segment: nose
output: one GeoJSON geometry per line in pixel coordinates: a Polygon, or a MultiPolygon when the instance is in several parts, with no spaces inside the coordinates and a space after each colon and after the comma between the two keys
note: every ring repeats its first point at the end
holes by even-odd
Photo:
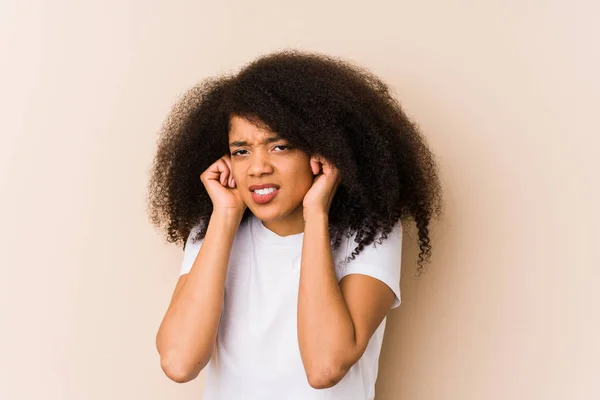
{"type": "Polygon", "coordinates": [[[269,159],[269,156],[262,151],[255,151],[252,155],[250,159],[250,163],[249,167],[248,172],[250,176],[258,177],[269,174],[273,173],[273,167],[269,159]]]}

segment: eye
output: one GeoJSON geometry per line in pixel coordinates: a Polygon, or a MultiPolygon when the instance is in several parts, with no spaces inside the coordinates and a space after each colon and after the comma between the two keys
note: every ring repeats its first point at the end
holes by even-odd
{"type": "Polygon", "coordinates": [[[231,156],[241,155],[245,155],[247,152],[247,150],[241,149],[236,151],[235,151],[231,153],[231,156]]]}
{"type": "Polygon", "coordinates": [[[282,151],[290,149],[290,146],[286,145],[278,145],[273,148],[275,149],[280,149],[278,150],[276,151],[282,151]]]}

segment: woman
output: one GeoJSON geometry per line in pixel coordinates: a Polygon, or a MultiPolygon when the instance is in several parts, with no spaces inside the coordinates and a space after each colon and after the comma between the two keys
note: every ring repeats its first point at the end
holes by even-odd
{"type": "Polygon", "coordinates": [[[160,139],[150,184],[150,209],[153,222],[164,229],[169,242],[186,243],[180,277],[157,336],[157,346],[165,375],[177,382],[191,381],[208,365],[204,399],[373,399],[378,363],[387,312],[400,304],[400,263],[403,220],[414,220],[419,231],[419,272],[430,256],[429,221],[440,209],[440,188],[434,160],[417,128],[407,118],[382,81],[354,64],[323,55],[294,51],[284,51],[261,57],[245,66],[238,74],[209,79],[191,90],[171,112],[160,139]]]}

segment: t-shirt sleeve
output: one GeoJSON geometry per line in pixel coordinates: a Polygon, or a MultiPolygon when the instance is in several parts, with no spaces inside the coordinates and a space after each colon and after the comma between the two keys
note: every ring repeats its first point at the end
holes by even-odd
{"type": "Polygon", "coordinates": [[[195,241],[193,239],[199,231],[200,227],[196,225],[191,231],[186,241],[183,258],[180,269],[180,276],[189,273],[196,258],[199,252],[203,240],[195,241]]]}
{"type": "MultiPolygon", "coordinates": [[[[401,264],[402,248],[402,226],[399,220],[385,240],[380,244],[376,241],[370,245],[366,246],[354,259],[340,265],[336,270],[338,282],[344,277],[351,274],[360,274],[370,276],[379,280],[389,286],[395,295],[395,299],[391,308],[396,308],[401,304],[400,285],[401,264]]],[[[346,253],[346,257],[350,256],[356,245],[354,236],[349,239],[346,253]]]]}

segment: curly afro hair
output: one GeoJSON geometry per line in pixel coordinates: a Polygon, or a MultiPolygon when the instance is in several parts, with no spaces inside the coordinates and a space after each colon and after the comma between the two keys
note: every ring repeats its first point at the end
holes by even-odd
{"type": "MultiPolygon", "coordinates": [[[[330,232],[333,248],[337,248],[344,236],[356,235],[351,260],[370,244],[383,242],[398,221],[414,220],[418,229],[419,259],[419,273],[431,255],[429,221],[441,213],[441,190],[435,160],[419,130],[408,118],[384,82],[368,71],[350,62],[322,54],[291,50],[286,50],[260,57],[245,66],[237,73],[208,78],[188,91],[172,110],[163,126],[152,168],[149,189],[149,210],[151,222],[163,230],[169,242],[184,244],[193,227],[200,223],[200,231],[195,239],[203,239],[212,211],[212,203],[199,177],[212,163],[229,152],[228,141],[229,123],[232,116],[242,117],[261,127],[266,127],[309,155],[318,154],[331,161],[340,171],[342,180],[333,200],[330,211],[330,232]]],[[[245,218],[251,213],[247,208],[245,218]]]]}

